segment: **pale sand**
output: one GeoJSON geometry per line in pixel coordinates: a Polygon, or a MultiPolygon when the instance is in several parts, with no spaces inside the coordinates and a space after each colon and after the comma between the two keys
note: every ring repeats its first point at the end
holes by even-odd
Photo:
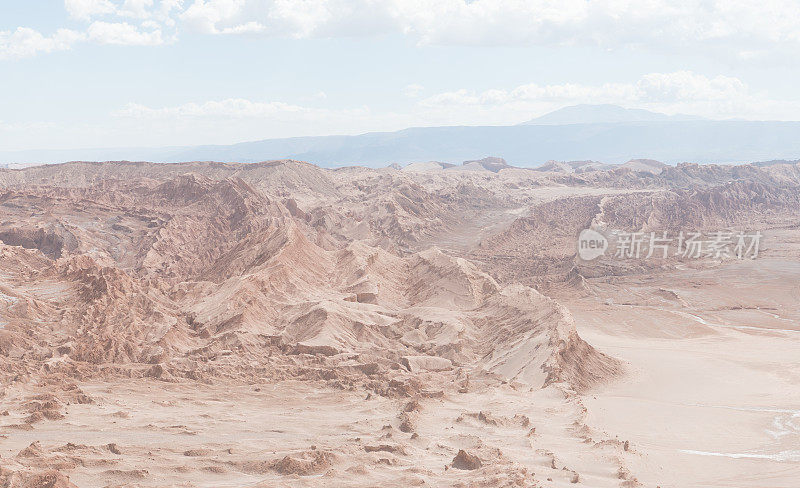
{"type": "Polygon", "coordinates": [[[603,351],[628,362],[632,371],[626,378],[595,391],[584,399],[589,412],[587,423],[625,438],[646,455],[632,463],[633,469],[646,486],[676,487],[693,486],[726,487],[794,487],[800,479],[800,338],[800,306],[790,285],[800,283],[800,267],[796,263],[766,260],[732,265],[723,269],[677,273],[646,280],[623,279],[613,285],[598,285],[598,297],[613,299],[615,303],[638,302],[635,296],[660,287],[668,287],[688,302],[688,309],[674,304],[605,305],[591,299],[569,303],[581,335],[603,351]],[[754,313],[750,306],[771,311],[754,313]],[[691,283],[705,282],[697,289],[691,283]]]}

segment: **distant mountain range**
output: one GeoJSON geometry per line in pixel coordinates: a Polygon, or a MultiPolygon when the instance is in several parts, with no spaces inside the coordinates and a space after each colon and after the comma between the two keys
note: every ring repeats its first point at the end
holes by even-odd
{"type": "Polygon", "coordinates": [[[556,125],[581,124],[640,122],[685,121],[707,120],[701,117],[680,114],[668,115],[641,109],[629,109],[614,105],[608,104],[593,105],[581,104],[582,105],[569,106],[549,113],[519,125],[556,125]]]}
{"type": "Polygon", "coordinates": [[[95,161],[116,160],[132,160],[160,162],[209,161],[251,162],[288,158],[308,161],[323,166],[363,165],[376,167],[425,161],[455,163],[491,155],[504,158],[510,165],[536,167],[550,161],[596,161],[619,164],[634,159],[653,159],[672,164],[680,162],[719,163],[785,159],[796,159],[800,154],[800,122],[708,120],[687,116],[670,116],[642,110],[627,109],[611,105],[579,105],[562,109],[522,124],[511,126],[467,126],[411,128],[394,132],[380,132],[349,136],[330,136],[272,139],[228,145],[204,146],[0,152],[0,163],[51,163],[75,160],[95,161]]]}

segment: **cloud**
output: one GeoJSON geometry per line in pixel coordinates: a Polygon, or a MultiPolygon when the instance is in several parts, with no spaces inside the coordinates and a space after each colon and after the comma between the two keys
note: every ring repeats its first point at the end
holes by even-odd
{"type": "MultiPolygon", "coordinates": [[[[704,52],[746,61],[777,51],[797,54],[800,48],[800,2],[794,0],[605,0],[241,0],[64,0],[64,6],[71,17],[89,23],[99,20],[114,24],[130,20],[159,22],[162,31],[169,28],[173,37],[183,29],[213,35],[257,35],[296,38],[342,38],[402,35],[421,45],[586,45],[614,49],[633,46],[660,50],[704,52]]],[[[134,40],[139,44],[158,44],[153,36],[146,41],[129,30],[119,35],[134,40]]]]}
{"type": "Polygon", "coordinates": [[[75,43],[85,39],[85,34],[67,29],[59,29],[52,35],[48,37],[35,30],[24,27],[19,27],[14,32],[0,31],[0,59],[17,59],[31,57],[41,53],[69,50],[75,43]]]}
{"type": "Polygon", "coordinates": [[[321,108],[311,105],[316,102],[308,99],[308,105],[278,101],[260,101],[241,98],[200,101],[166,106],[155,106],[138,103],[129,103],[113,113],[109,126],[119,128],[122,140],[134,133],[153,144],[170,145],[188,143],[216,144],[276,137],[286,137],[339,134],[348,134],[378,130],[395,130],[411,123],[410,118],[385,112],[375,113],[367,107],[348,107],[340,109],[321,108]]]}
{"type": "Polygon", "coordinates": [[[14,32],[0,31],[0,60],[17,59],[32,57],[38,54],[70,50],[76,43],[87,41],[103,44],[150,46],[164,43],[162,33],[157,24],[151,24],[151,30],[143,31],[134,26],[124,22],[120,23],[111,23],[99,21],[94,21],[85,32],[81,32],[68,29],[60,29],[50,36],[46,36],[35,30],[25,27],[19,27],[14,32]]]}
{"type": "Polygon", "coordinates": [[[668,73],[654,73],[643,75],[638,81],[631,83],[608,83],[600,85],[591,85],[571,83],[551,85],[525,84],[510,90],[492,89],[481,92],[475,92],[464,89],[440,93],[424,99],[420,103],[425,106],[472,105],[501,105],[522,102],[610,103],[647,103],[727,100],[749,96],[747,86],[737,78],[718,76],[713,78],[687,71],[668,73]]]}
{"type": "Polygon", "coordinates": [[[130,103],[112,115],[120,117],[147,118],[157,119],[172,118],[273,118],[277,116],[293,116],[305,118],[316,118],[347,114],[354,115],[363,114],[367,109],[353,109],[337,111],[308,107],[280,102],[259,102],[238,98],[232,98],[216,101],[207,101],[200,103],[193,102],[171,107],[153,108],[134,103],[130,103]]]}
{"type": "Polygon", "coordinates": [[[154,0],[125,0],[120,4],[105,0],[65,0],[64,4],[69,15],[75,19],[92,23],[83,31],[61,28],[48,37],[37,30],[26,27],[19,27],[14,31],[0,31],[0,60],[17,59],[31,57],[39,54],[70,50],[74,45],[82,41],[86,41],[103,44],[150,46],[164,44],[162,25],[174,26],[173,11],[181,6],[182,0],[161,0],[157,6],[154,0]],[[101,17],[136,18],[141,21],[138,27],[127,22],[92,21],[93,18],[101,17]]]}
{"type": "Polygon", "coordinates": [[[120,15],[141,19],[146,19],[152,16],[151,10],[154,4],[154,0],[125,0],[122,6],[118,11],[120,15]]]}
{"type": "Polygon", "coordinates": [[[75,19],[88,22],[98,17],[124,17],[138,19],[156,18],[165,22],[173,10],[180,8],[183,0],[160,0],[156,9],[156,0],[118,0],[114,2],[107,0],[64,0],[65,7],[70,16],[75,19]]]}
{"type": "Polygon", "coordinates": [[[87,21],[94,17],[109,14],[116,12],[116,6],[108,0],[64,0],[65,7],[70,16],[79,20],[87,21]]]}
{"type": "Polygon", "coordinates": [[[671,102],[731,100],[748,96],[748,88],[746,84],[737,78],[724,76],[718,76],[711,78],[686,71],[669,73],[654,73],[643,76],[636,84],[634,95],[639,101],[664,102],[671,102]]]}
{"type": "Polygon", "coordinates": [[[243,26],[249,25],[254,27],[262,25],[254,20],[244,20],[240,23],[223,27],[219,24],[229,23],[231,19],[233,19],[240,15],[246,4],[245,0],[195,0],[180,16],[190,27],[199,32],[209,34],[229,33],[244,32],[243,26]]]}
{"type": "Polygon", "coordinates": [[[714,118],[737,117],[795,119],[800,106],[799,102],[772,99],[760,94],[753,93],[745,83],[736,77],[720,76],[710,77],[688,71],[643,74],[638,80],[627,83],[608,83],[596,85],[573,83],[542,85],[534,83],[521,85],[511,89],[492,89],[479,92],[461,89],[435,94],[420,101],[418,106],[435,112],[456,111],[479,113],[512,121],[515,114],[524,118],[567,105],[608,103],[631,107],[646,108],[670,114],[683,113],[714,118]]]}
{"type": "Polygon", "coordinates": [[[419,0],[409,1],[395,0],[392,12],[402,29],[408,34],[416,35],[422,43],[449,44],[585,44],[612,47],[648,44],[652,46],[675,45],[692,46],[696,43],[713,43],[717,41],[773,44],[800,40],[797,27],[800,16],[800,4],[793,0],[728,0],[722,1],[686,0],[679,2],[668,0],[619,0],[597,1],[573,0],[419,0]]]}
{"type": "Polygon", "coordinates": [[[131,25],[126,22],[118,23],[111,23],[99,21],[95,21],[90,26],[87,31],[89,39],[100,44],[110,44],[136,46],[150,46],[162,44],[163,42],[161,30],[157,28],[148,32],[138,30],[135,26],[131,25]]]}
{"type": "Polygon", "coordinates": [[[721,41],[746,45],[778,45],[782,43],[800,44],[800,31],[797,27],[800,16],[800,4],[794,0],[729,0],[723,1],[687,0],[680,2],[669,0],[618,0],[596,1],[574,0],[223,0],[193,0],[181,16],[189,27],[205,33],[216,34],[259,31],[267,35],[298,37],[344,37],[381,35],[391,32],[403,34],[425,44],[491,45],[546,44],[556,45],[577,44],[613,47],[648,44],[652,46],[681,45],[694,48],[696,43],[713,44],[721,41]]]}
{"type": "Polygon", "coordinates": [[[50,129],[55,128],[58,126],[51,122],[32,122],[10,123],[0,120],[0,131],[27,131],[45,129],[50,129]]]}
{"type": "Polygon", "coordinates": [[[419,97],[424,90],[424,86],[417,84],[408,84],[403,90],[403,94],[407,97],[411,98],[415,98],[419,97]]]}

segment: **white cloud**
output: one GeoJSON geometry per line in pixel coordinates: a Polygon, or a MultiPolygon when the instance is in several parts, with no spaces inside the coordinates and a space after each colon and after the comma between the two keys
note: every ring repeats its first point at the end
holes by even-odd
{"type": "Polygon", "coordinates": [[[376,113],[365,107],[354,107],[338,109],[321,108],[309,105],[271,101],[260,101],[237,98],[202,101],[169,106],[155,106],[131,102],[112,114],[113,118],[108,125],[120,129],[120,140],[135,138],[134,133],[151,144],[161,145],[188,144],[212,144],[261,139],[268,137],[289,137],[311,135],[348,134],[378,130],[395,130],[410,125],[410,116],[384,112],[376,113]]]}
{"type": "Polygon", "coordinates": [[[421,43],[483,45],[524,44],[587,44],[614,47],[636,44],[693,46],[697,42],[713,44],[718,41],[768,45],[800,42],[800,4],[795,0],[687,0],[680,2],[669,0],[614,0],[598,1],[576,0],[227,0],[194,0],[182,14],[182,19],[191,27],[205,33],[253,32],[255,26],[265,34],[296,37],[346,37],[383,34],[388,32],[403,33],[421,43]]]}
{"type": "Polygon", "coordinates": [[[152,13],[153,17],[164,24],[166,26],[173,27],[176,23],[173,17],[173,11],[177,11],[180,12],[183,6],[183,0],[161,0],[158,8],[154,9],[152,13]]]}
{"type": "Polygon", "coordinates": [[[108,0],[65,0],[64,5],[70,16],[76,19],[89,22],[96,17],[124,17],[141,19],[140,27],[124,22],[93,21],[84,32],[70,29],[58,29],[51,36],[46,36],[38,31],[27,27],[19,27],[14,31],[0,31],[0,60],[26,58],[42,53],[49,53],[68,50],[81,40],[104,44],[152,46],[164,43],[162,26],[174,26],[175,22],[171,18],[173,11],[181,6],[183,0],[161,0],[157,7],[154,0],[124,0],[120,6],[108,0]]]}
{"type": "Polygon", "coordinates": [[[85,34],[67,29],[59,29],[51,36],[47,37],[35,30],[24,27],[19,27],[14,32],[0,31],[0,59],[17,59],[35,56],[36,54],[67,50],[75,43],[85,39],[85,34]]]}
{"type": "Polygon", "coordinates": [[[78,20],[89,21],[95,18],[106,16],[135,18],[142,20],[155,17],[162,21],[166,20],[174,9],[180,8],[183,0],[161,0],[157,8],[155,8],[155,0],[118,0],[114,2],[107,0],[64,0],[65,7],[70,16],[78,20]]]}
{"type": "Polygon", "coordinates": [[[154,0],[125,0],[122,6],[119,10],[119,15],[141,19],[149,18],[152,14],[151,10],[154,4],[154,0]]]}
{"type": "Polygon", "coordinates": [[[21,131],[29,131],[33,130],[50,129],[57,127],[56,124],[49,122],[32,122],[10,123],[0,120],[0,131],[21,131]]]}
{"type": "Polygon", "coordinates": [[[12,32],[8,31],[0,31],[0,60],[17,59],[32,57],[38,54],[70,50],[74,44],[84,41],[90,41],[102,44],[133,45],[151,46],[164,43],[159,24],[146,22],[142,24],[149,27],[150,31],[143,31],[134,26],[127,23],[111,23],[99,21],[94,21],[85,32],[81,32],[69,29],[59,29],[49,37],[31,28],[21,27],[12,32]]]}
{"type": "Polygon", "coordinates": [[[416,98],[420,96],[424,90],[424,86],[417,84],[408,84],[403,90],[403,94],[407,97],[412,98],[416,98]]]}
{"type": "Polygon", "coordinates": [[[635,97],[639,100],[657,102],[663,101],[668,102],[706,101],[739,99],[748,96],[748,87],[738,78],[723,76],[718,76],[710,78],[687,71],[670,73],[654,73],[643,76],[636,84],[635,97]]]}
{"type": "Polygon", "coordinates": [[[338,111],[307,107],[281,102],[258,102],[245,99],[232,98],[216,101],[207,101],[200,103],[193,102],[177,106],[160,108],[152,108],[140,104],[130,103],[113,115],[123,117],[146,118],[215,118],[219,117],[234,118],[273,118],[277,116],[294,116],[306,118],[317,118],[330,116],[336,114],[349,114],[354,115],[363,114],[366,109],[354,109],[338,111]]]}
{"type": "Polygon", "coordinates": [[[514,120],[515,116],[523,120],[532,114],[541,113],[567,105],[608,103],[631,107],[646,108],[670,114],[681,113],[717,118],[737,117],[796,119],[800,104],[794,101],[776,100],[752,92],[744,82],[737,78],[725,76],[710,77],[687,71],[643,74],[638,80],[627,83],[608,83],[596,85],[570,83],[550,85],[528,84],[509,89],[494,89],[478,92],[462,89],[441,93],[425,98],[419,102],[420,107],[436,112],[456,111],[479,113],[502,120],[514,120]]]}
{"type": "Polygon", "coordinates": [[[747,86],[740,79],[723,76],[719,76],[712,78],[686,71],[668,73],[653,73],[642,76],[638,81],[631,83],[608,83],[600,85],[591,85],[571,83],[552,85],[525,84],[510,90],[498,89],[475,92],[464,89],[436,94],[421,101],[421,105],[430,106],[467,105],[501,105],[522,102],[608,103],[648,103],[729,100],[748,96],[747,86]]]}
{"type": "Polygon", "coordinates": [[[242,34],[263,32],[267,29],[265,26],[257,22],[248,22],[246,23],[224,28],[220,31],[215,33],[230,34],[242,34]]]}
{"type": "Polygon", "coordinates": [[[161,30],[157,29],[147,32],[138,30],[136,27],[125,22],[119,23],[111,23],[99,21],[95,21],[90,26],[87,31],[89,39],[100,44],[132,45],[149,46],[163,44],[163,40],[161,30]]]}
{"type": "Polygon", "coordinates": [[[259,24],[252,19],[248,20],[243,20],[240,24],[221,27],[219,24],[225,23],[238,16],[242,11],[246,3],[246,0],[196,0],[181,14],[181,18],[191,27],[200,32],[210,34],[214,34],[226,32],[236,32],[237,26],[252,24],[259,24]]]}
{"type": "Polygon", "coordinates": [[[114,13],[116,9],[115,5],[108,0],[64,0],[66,11],[75,19],[87,21],[94,17],[114,13]]]}
{"type": "MultiPolygon", "coordinates": [[[[114,25],[129,19],[158,22],[163,30],[187,29],[206,34],[259,35],[298,38],[369,37],[391,34],[403,35],[421,44],[462,45],[592,45],[611,49],[632,46],[663,50],[706,51],[744,61],[777,51],[797,54],[800,49],[800,2],[795,0],[591,0],[222,0],[64,0],[65,8],[71,17],[88,23],[100,19],[114,25]]],[[[144,41],[139,37],[139,44],[158,44],[154,38],[144,41]]],[[[119,33],[125,38],[134,39],[129,28],[127,33],[119,33]]]]}

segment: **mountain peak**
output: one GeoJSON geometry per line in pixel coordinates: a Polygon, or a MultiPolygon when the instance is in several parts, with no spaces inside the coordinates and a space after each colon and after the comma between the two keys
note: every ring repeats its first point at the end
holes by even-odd
{"type": "Polygon", "coordinates": [[[632,109],[610,104],[600,104],[596,105],[586,104],[567,106],[521,124],[519,125],[556,125],[602,123],[644,122],[663,121],[675,121],[702,120],[701,117],[680,114],[668,115],[641,109],[632,109]]]}

